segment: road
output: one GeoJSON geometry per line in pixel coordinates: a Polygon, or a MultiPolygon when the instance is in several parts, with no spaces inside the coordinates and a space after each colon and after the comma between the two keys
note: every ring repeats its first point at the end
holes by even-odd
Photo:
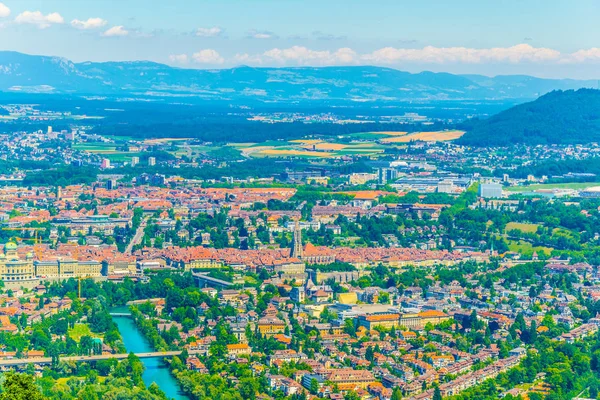
{"type": "MultiPolygon", "coordinates": [[[[128,357],[129,353],[125,353],[121,354],[110,354],[86,356],[66,356],[60,357],[60,361],[70,361],[79,362],[104,360],[113,358],[116,359],[124,359],[128,357]]],[[[39,357],[35,358],[13,359],[0,360],[0,367],[5,366],[12,366],[32,364],[51,364],[53,358],[49,357],[39,357]]],[[[181,354],[181,351],[169,351],[165,352],[134,353],[139,358],[170,357],[181,354]]],[[[188,354],[195,354],[200,353],[196,350],[189,350],[188,354]]]]}
{"type": "Polygon", "coordinates": [[[140,224],[140,226],[138,227],[134,236],[128,245],[125,251],[126,254],[131,254],[132,252],[133,246],[139,244],[143,238],[144,230],[147,224],[148,217],[144,217],[140,224]]]}

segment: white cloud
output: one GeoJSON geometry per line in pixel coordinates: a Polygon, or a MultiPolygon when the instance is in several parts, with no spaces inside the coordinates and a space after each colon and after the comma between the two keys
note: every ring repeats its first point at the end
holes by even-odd
{"type": "Polygon", "coordinates": [[[44,29],[49,27],[53,24],[64,24],[64,19],[60,14],[55,12],[45,15],[39,11],[24,11],[15,18],[15,22],[22,24],[30,24],[37,25],[40,29],[44,29]]]}
{"type": "Polygon", "coordinates": [[[311,50],[303,46],[295,46],[285,49],[281,49],[275,48],[263,53],[263,56],[270,60],[274,61],[281,64],[304,65],[319,65],[317,66],[330,65],[350,64],[354,63],[357,55],[355,51],[349,48],[341,48],[334,52],[326,50],[322,51],[311,50]]]}
{"type": "Polygon", "coordinates": [[[11,12],[11,10],[4,4],[0,2],[0,18],[4,18],[9,16],[11,12]]]}
{"type": "Polygon", "coordinates": [[[287,48],[275,48],[259,53],[238,53],[234,56],[226,59],[213,49],[205,49],[190,56],[183,54],[170,56],[170,60],[174,63],[186,63],[192,61],[203,64],[242,64],[262,66],[325,66],[366,64],[379,65],[389,65],[401,68],[405,65],[451,65],[463,64],[467,65],[502,64],[556,65],[563,64],[600,64],[600,48],[581,49],[572,53],[562,53],[552,48],[534,47],[528,44],[519,44],[511,47],[477,48],[457,47],[440,47],[428,46],[421,48],[402,48],[388,47],[379,49],[369,53],[358,54],[355,50],[346,47],[335,50],[316,50],[301,46],[294,46],[287,48]]]}
{"type": "Polygon", "coordinates": [[[237,53],[234,58],[235,62],[239,64],[248,64],[259,65],[263,64],[264,60],[262,59],[260,55],[251,55],[247,53],[237,53]]]}
{"type": "Polygon", "coordinates": [[[600,62],[600,48],[591,48],[589,49],[585,49],[579,50],[569,55],[562,60],[563,63],[575,63],[596,62],[600,62]]]}
{"type": "Polygon", "coordinates": [[[210,37],[217,37],[222,35],[223,33],[223,29],[215,26],[216,27],[204,28],[198,28],[195,34],[196,36],[209,38],[210,37]]]}
{"type": "Polygon", "coordinates": [[[123,26],[114,26],[106,30],[102,35],[102,36],[109,37],[120,37],[127,36],[129,33],[128,29],[127,31],[123,26]]]}
{"type": "Polygon", "coordinates": [[[175,55],[171,55],[170,54],[169,59],[172,63],[181,64],[187,64],[189,61],[189,57],[185,54],[179,54],[175,55]]]}
{"type": "Polygon", "coordinates": [[[262,31],[254,30],[255,29],[248,31],[247,36],[248,38],[259,39],[277,39],[278,37],[275,33],[268,31],[262,31]]]}
{"type": "Polygon", "coordinates": [[[336,51],[335,55],[336,59],[345,64],[355,63],[356,52],[350,48],[341,48],[336,51]]]}
{"type": "Polygon", "coordinates": [[[90,18],[86,20],[81,20],[75,19],[71,21],[71,25],[76,28],[84,30],[95,29],[105,26],[107,23],[107,21],[101,18],[90,18]]]}
{"type": "Polygon", "coordinates": [[[426,63],[433,64],[456,63],[478,64],[479,63],[495,63],[545,62],[559,60],[561,56],[561,52],[547,48],[536,48],[528,44],[519,44],[514,46],[505,48],[496,48],[480,49],[460,47],[456,47],[440,48],[431,46],[427,46],[421,49],[411,49],[387,47],[362,56],[362,60],[381,64],[394,64],[406,62],[426,63]]]}
{"type": "Polygon", "coordinates": [[[212,49],[204,49],[197,52],[192,55],[192,59],[197,63],[204,64],[223,64],[225,60],[218,52],[212,49]]]}
{"type": "MultiPolygon", "coordinates": [[[[371,63],[377,65],[396,65],[409,63],[428,64],[442,64],[453,63],[472,64],[495,63],[507,63],[511,64],[525,62],[532,63],[559,62],[563,57],[560,52],[547,48],[535,48],[528,44],[520,44],[511,47],[479,49],[460,47],[441,48],[430,46],[418,49],[386,47],[367,54],[357,54],[352,48],[341,48],[337,50],[313,50],[303,46],[295,46],[283,49],[274,48],[258,55],[244,54],[238,54],[234,57],[237,62],[253,64],[310,65],[320,66],[327,65],[351,65],[361,63],[371,63]]],[[[589,50],[589,54],[579,55],[579,57],[593,58],[595,53],[589,50]]]]}

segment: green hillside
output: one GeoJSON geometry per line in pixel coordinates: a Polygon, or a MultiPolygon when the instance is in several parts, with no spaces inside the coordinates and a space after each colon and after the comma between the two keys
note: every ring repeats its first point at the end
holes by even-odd
{"type": "Polygon", "coordinates": [[[565,144],[586,143],[600,141],[600,91],[591,89],[581,89],[576,91],[553,91],[541,97],[534,101],[516,106],[502,112],[486,120],[472,121],[463,127],[468,132],[456,142],[463,144],[475,146],[509,146],[515,144],[565,144]]]}

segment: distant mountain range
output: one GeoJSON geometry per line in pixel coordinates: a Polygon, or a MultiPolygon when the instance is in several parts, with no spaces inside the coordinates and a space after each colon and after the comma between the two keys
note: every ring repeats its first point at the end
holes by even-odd
{"type": "Polygon", "coordinates": [[[596,87],[597,81],[561,79],[544,79],[527,76],[500,76],[492,77],[425,72],[414,74],[393,69],[368,66],[338,67],[265,68],[239,67],[230,69],[212,70],[182,69],[147,61],[97,63],[93,62],[75,63],[60,57],[37,56],[5,51],[0,53],[0,91],[35,93],[56,93],[82,95],[189,97],[211,100],[254,100],[267,102],[336,101],[390,101],[479,100],[533,99],[550,91],[596,87]]]}
{"type": "Polygon", "coordinates": [[[600,142],[600,90],[586,89],[581,89],[576,91],[554,91],[547,94],[534,101],[518,105],[501,112],[485,120],[473,121],[464,124],[466,132],[457,142],[462,144],[485,147],[492,146],[508,146],[516,144],[580,144],[594,142],[600,142]]]}

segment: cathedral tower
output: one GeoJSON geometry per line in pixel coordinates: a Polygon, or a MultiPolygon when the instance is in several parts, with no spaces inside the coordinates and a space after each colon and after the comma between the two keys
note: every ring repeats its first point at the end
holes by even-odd
{"type": "Polygon", "coordinates": [[[299,220],[295,220],[294,227],[293,237],[291,245],[291,251],[290,256],[301,259],[303,256],[302,233],[299,220]]]}

